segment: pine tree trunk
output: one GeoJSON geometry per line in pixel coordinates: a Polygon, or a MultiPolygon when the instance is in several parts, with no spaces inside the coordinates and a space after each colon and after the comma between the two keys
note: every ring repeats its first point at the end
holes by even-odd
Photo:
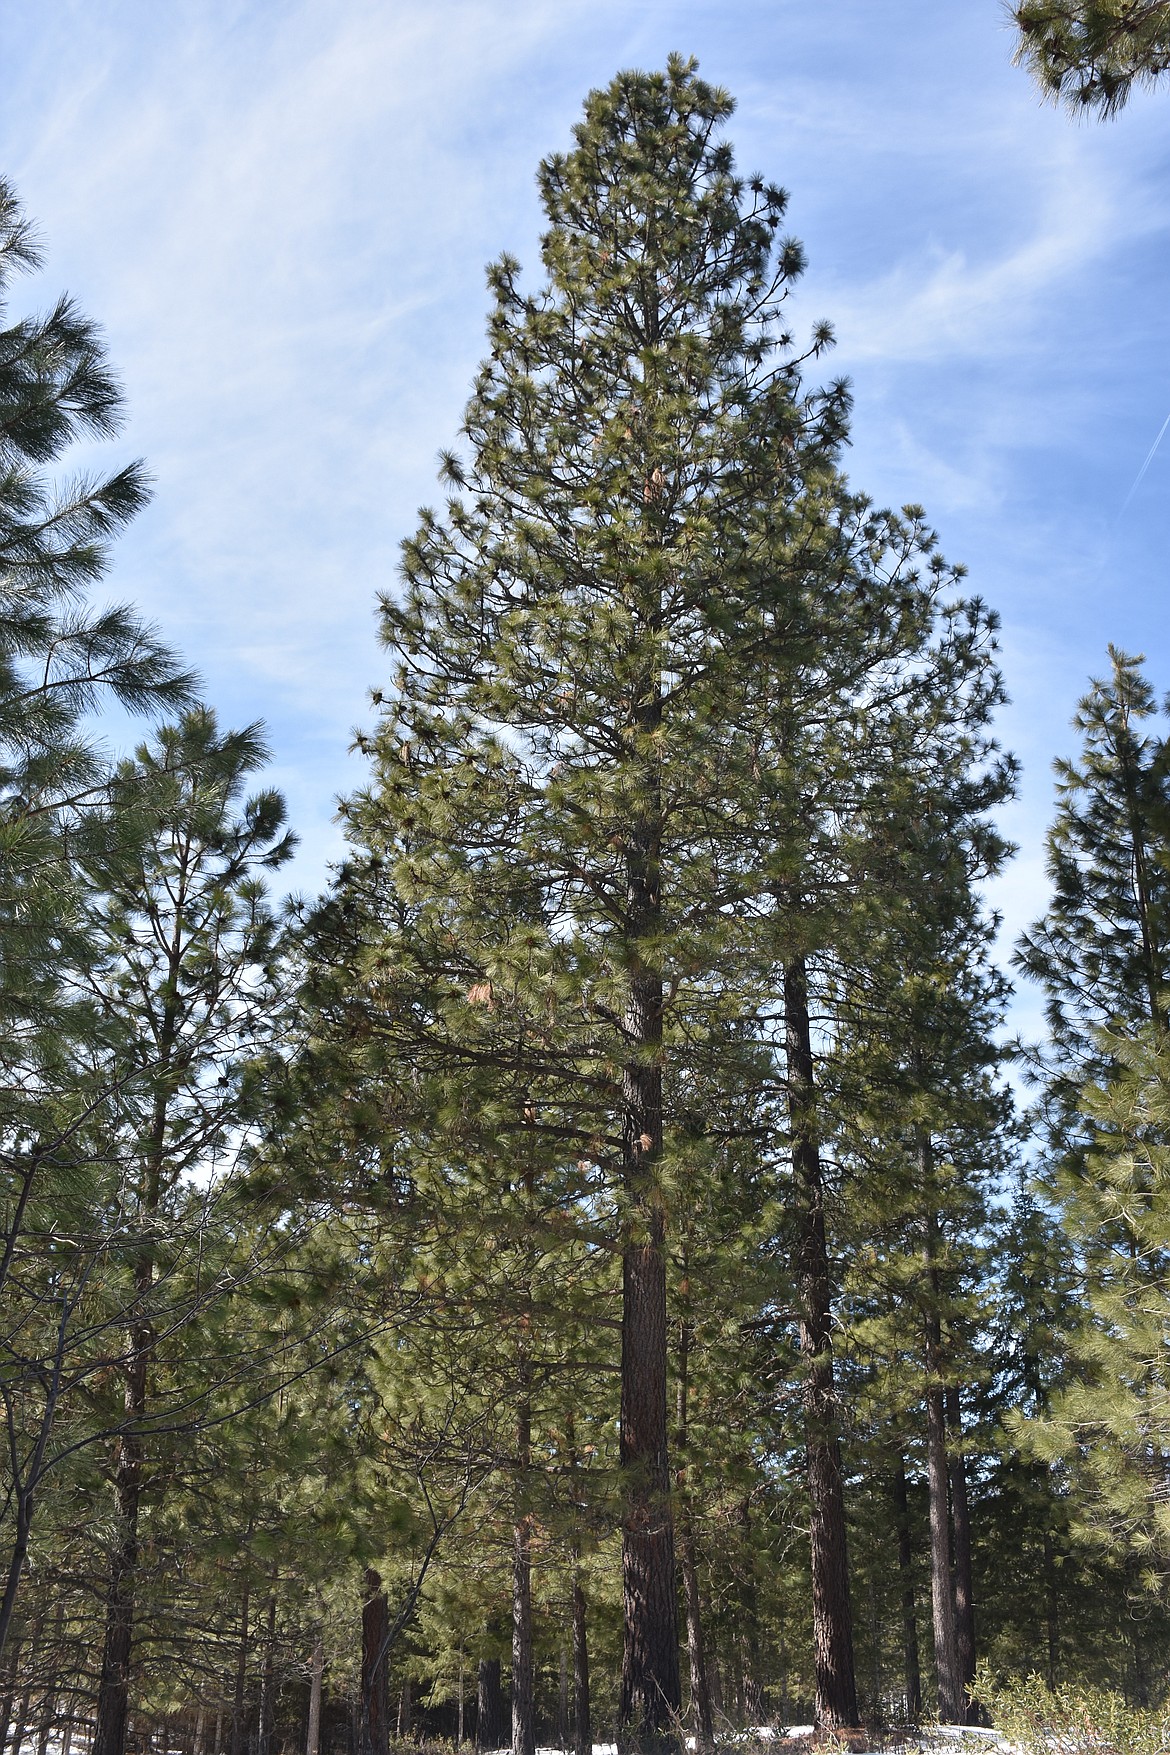
{"type": "MultiPolygon", "coordinates": [[[[107,1599],[106,1625],[94,1741],[90,1755],[125,1755],[138,1547],[138,1524],[145,1451],[141,1432],[147,1404],[148,1377],[155,1339],[149,1317],[149,1303],[154,1283],[154,1262],[145,1251],[136,1270],[134,1319],[128,1328],[129,1358],[124,1404],[128,1428],[119,1441],[115,1477],[115,1494],[118,1530],[107,1599]]],[[[140,1214],[154,1216],[159,1210],[162,1194],[164,1155],[167,1135],[169,1074],[178,1028],[179,951],[176,944],[171,945],[168,986],[159,1039],[157,1075],[161,1081],[154,1099],[140,1194],[140,1214]]]]}
{"type": "Polygon", "coordinates": [[[504,1744],[504,1723],[505,1715],[500,1658],[479,1660],[478,1671],[476,1734],[476,1746],[479,1751],[498,1750],[504,1744]]]}
{"type": "MultiPolygon", "coordinates": [[[[690,1703],[697,1755],[703,1755],[714,1748],[713,1720],[706,1670],[700,1600],[693,1529],[687,1491],[688,1450],[690,1322],[684,1318],[679,1324],[679,1351],[677,1381],[676,1441],[679,1458],[677,1474],[679,1543],[685,1607],[690,1688],[690,1703]]],[[[687,1263],[683,1258],[684,1288],[687,1283],[687,1263]]]]}
{"type": "MultiPolygon", "coordinates": [[[[933,1628],[939,1716],[943,1723],[957,1724],[963,1721],[963,1702],[958,1666],[950,1556],[950,1540],[944,1394],[941,1384],[934,1382],[926,1389],[928,1476],[933,1628]]],[[[930,1328],[936,1330],[938,1324],[931,1319],[930,1328]]],[[[930,1349],[937,1354],[937,1345],[930,1349]]]]}
{"type": "Polygon", "coordinates": [[[370,1567],[365,1574],[365,1599],[362,1617],[361,1709],[362,1755],[388,1755],[389,1739],[388,1706],[388,1606],[380,1575],[370,1567]]]}
{"type": "Polygon", "coordinates": [[[701,1755],[714,1749],[713,1718],[702,1627],[701,1606],[693,1534],[688,1515],[684,1514],[680,1526],[680,1554],[684,1588],[692,1713],[695,1735],[696,1751],[701,1755]]]}
{"type": "Polygon", "coordinates": [[[404,1675],[399,1696],[397,1726],[398,1739],[405,1739],[410,1736],[412,1727],[412,1691],[410,1675],[404,1675]]]}
{"type": "Polygon", "coordinates": [[[908,1491],[904,1458],[899,1456],[893,1478],[893,1494],[898,1543],[898,1559],[901,1588],[903,1635],[904,1688],[907,1721],[917,1726],[922,1716],[921,1670],[913,1576],[913,1560],[910,1530],[908,1491]]]}
{"type": "Polygon", "coordinates": [[[925,1333],[927,1444],[932,1616],[939,1717],[944,1723],[963,1723],[965,1702],[959,1671],[951,1549],[948,1458],[941,1317],[942,1285],[939,1267],[940,1239],[934,1188],[934,1156],[932,1138],[923,1131],[917,1141],[918,1164],[925,1210],[925,1270],[927,1294],[925,1333]]]}
{"type": "MultiPolygon", "coordinates": [[[[125,1411],[129,1428],[119,1440],[115,1476],[116,1536],[107,1595],[105,1630],[95,1732],[91,1755],[125,1755],[138,1546],[138,1522],[145,1447],[136,1428],[145,1414],[148,1360],[152,1337],[147,1327],[138,1328],[132,1333],[132,1355],[125,1395],[125,1411]]],[[[150,1292],[151,1276],[149,1266],[138,1288],[140,1295],[150,1292]]]]}
{"type": "Polygon", "coordinates": [[[750,1517],[750,1502],[745,1498],[740,1502],[738,1516],[740,1527],[739,1545],[742,1569],[738,1634],[744,1727],[760,1727],[764,1715],[764,1700],[759,1678],[758,1602],[756,1576],[756,1556],[750,1517]]]}
{"type": "Polygon", "coordinates": [[[1058,1595],[1058,1578],[1051,1532],[1046,1528],[1044,1532],[1043,1543],[1047,1645],[1047,1685],[1052,1690],[1056,1689],[1060,1672],[1060,1641],[1058,1595]]]}
{"type": "Polygon", "coordinates": [[[35,1499],[33,1492],[25,1490],[12,1493],[15,1510],[12,1548],[10,1552],[3,1597],[0,1601],[0,1654],[5,1651],[11,1631],[12,1620],[28,1550],[35,1499]]]}
{"type": "Polygon", "coordinates": [[[276,1596],[273,1592],[268,1599],[266,1621],[266,1637],[262,1672],[257,1745],[257,1755],[271,1755],[274,1711],[275,1704],[274,1695],[276,1596]]]}
{"type": "Polygon", "coordinates": [[[310,1667],[310,1690],[306,1745],[306,1755],[319,1755],[324,1667],[324,1643],[322,1630],[318,1628],[315,1634],[310,1667]]]}
{"type": "Polygon", "coordinates": [[[562,1639],[559,1648],[559,1667],[557,1717],[557,1746],[559,1750],[567,1752],[569,1745],[569,1669],[567,1649],[562,1639]]]}
{"type": "MultiPolygon", "coordinates": [[[[623,1178],[631,1209],[623,1253],[620,1454],[625,1490],[622,1554],[624,1642],[619,1719],[622,1744],[646,1751],[675,1749],[681,1700],[678,1655],[675,1561],[667,1437],[667,1318],[664,1207],[656,1185],[663,1140],[662,1079],[663,983],[654,963],[661,918],[659,859],[660,795],[655,771],[647,771],[643,818],[631,828],[626,857],[626,909],[624,943],[629,988],[622,1033],[631,1053],[622,1075],[623,1178]]],[[[661,720],[659,684],[648,680],[636,728],[638,741],[653,736],[661,720]]]]}
{"type": "Polygon", "coordinates": [[[462,1749],[465,1739],[465,1668],[463,1651],[460,1647],[459,1657],[457,1707],[457,1728],[456,1745],[457,1749],[462,1749]]]}
{"type": "Polygon", "coordinates": [[[4,1755],[12,1720],[12,1714],[16,1696],[16,1681],[19,1671],[21,1644],[18,1639],[12,1645],[5,1662],[5,1680],[3,1697],[0,1701],[0,1755],[4,1755]]]}
{"type": "Polygon", "coordinates": [[[530,1531],[527,1518],[522,1516],[513,1528],[512,1694],[512,1755],[535,1755],[534,1715],[534,1676],[532,1630],[530,1531]]]}
{"type": "Polygon", "coordinates": [[[946,1411],[949,1447],[949,1477],[953,1542],[956,1648],[958,1675],[965,1707],[964,1717],[968,1717],[969,1690],[974,1681],[976,1662],[971,1534],[966,1465],[960,1448],[962,1437],[961,1401],[958,1386],[952,1385],[946,1389],[946,1411]]]}
{"type": "Polygon", "coordinates": [[[591,1755],[592,1742],[590,1680],[587,1632],[587,1605],[577,1556],[574,1552],[573,1587],[574,1755],[591,1755]]]}
{"type": "Polygon", "coordinates": [[[795,959],[784,971],[784,1001],[793,1180],[793,1240],[800,1315],[800,1342],[805,1366],[804,1421],[810,1516],[816,1717],[818,1729],[852,1728],[858,1721],[843,1482],[838,1430],[832,1344],[831,1287],[824,1202],[824,1183],[816,1132],[816,1096],[805,964],[795,959]]]}
{"type": "Polygon", "coordinates": [[[241,1619],[235,1675],[230,1750],[230,1755],[245,1755],[247,1704],[246,1698],[247,1664],[249,1643],[250,1582],[245,1578],[241,1606],[241,1619]]]}

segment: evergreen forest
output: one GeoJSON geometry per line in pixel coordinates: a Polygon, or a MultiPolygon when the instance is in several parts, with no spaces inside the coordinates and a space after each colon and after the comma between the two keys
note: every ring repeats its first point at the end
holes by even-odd
{"type": "MultiPolygon", "coordinates": [[[[102,602],[120,531],[149,497],[142,466],[78,472],[126,414],[100,331],[67,297],[31,316],[18,297],[40,248],[13,186],[0,192],[0,1753],[46,1755],[389,1755],[389,1749],[707,1752],[802,1725],[826,1747],[902,1747],[915,1726],[1009,1724],[1016,1696],[1108,1702],[1133,1730],[1074,1748],[1145,1749],[1170,1678],[1170,722],[1144,658],[1112,646],[1084,687],[1055,774],[1043,910],[1006,948],[986,888],[1013,856],[1001,824],[1018,766],[998,740],[998,622],[916,505],[882,510],[845,473],[851,389],[830,374],[828,326],[797,334],[787,299],[805,269],[780,186],[736,168],[727,94],[678,57],[589,93],[569,149],[541,162],[539,262],[491,264],[484,360],[395,580],[371,576],[385,658],[360,744],[365,779],[339,806],[348,848],[321,896],[287,898],[282,870],[296,846],[263,724],[227,724],[169,644],[133,607],[102,602]],[[1015,984],[1043,996],[1043,1039],[1020,1039],[1007,1016],[1015,984]]],[[[1030,4],[1018,8],[1023,58],[1056,95],[1108,112],[1167,66],[1168,8],[1030,4]]]]}

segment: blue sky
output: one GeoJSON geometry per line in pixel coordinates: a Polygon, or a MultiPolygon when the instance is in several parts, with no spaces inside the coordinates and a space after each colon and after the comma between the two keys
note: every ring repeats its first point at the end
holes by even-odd
{"type": "Polygon", "coordinates": [[[1042,103],[1011,59],[1013,38],[1000,0],[489,0],[0,0],[0,159],[48,246],[45,273],[16,290],[17,309],[69,289],[106,330],[131,417],[110,458],[144,454],[156,478],[156,500],[121,544],[110,591],[137,600],[202,672],[208,697],[230,722],[265,718],[303,847],[294,882],[316,890],[339,843],[332,801],[361,775],[345,748],[387,666],[374,637],[373,596],[394,579],[397,545],[435,491],[435,453],[452,439],[483,343],[484,263],[505,248],[533,265],[540,222],[533,175],[541,154],[566,145],[584,93],[625,65],[660,66],[672,48],[689,53],[739,100],[730,131],[741,166],[784,183],[810,265],[794,305],[798,328],[827,316],[839,339],[827,370],[851,376],[857,401],[849,474],[880,503],[923,502],[945,549],[1004,618],[1003,662],[1013,701],[1000,732],[1025,763],[1022,796],[1005,821],[1022,851],[996,893],[1012,930],[1043,906],[1042,837],[1051,809],[1050,759],[1074,746],[1068,717],[1110,640],[1147,653],[1156,686],[1170,687],[1165,590],[1170,434],[1127,505],[1125,499],[1170,408],[1170,92],[1139,95],[1113,124],[1078,122],[1042,103]]]}

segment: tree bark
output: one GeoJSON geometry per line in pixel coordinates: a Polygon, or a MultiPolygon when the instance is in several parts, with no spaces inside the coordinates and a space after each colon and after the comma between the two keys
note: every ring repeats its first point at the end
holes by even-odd
{"type": "MultiPolygon", "coordinates": [[[[628,1056],[621,1075],[623,1180],[629,1207],[623,1251],[620,1447],[625,1502],[622,1551],[624,1644],[619,1717],[621,1743],[644,1751],[675,1750],[681,1701],[678,1654],[675,1559],[667,1437],[667,1318],[664,1205],[658,1183],[663,1140],[663,987],[656,941],[661,925],[660,863],[661,795],[655,757],[643,756],[645,771],[640,813],[630,830],[626,848],[626,900],[623,941],[628,986],[622,1033],[628,1056]]],[[[662,722],[657,642],[661,611],[651,613],[646,634],[653,636],[653,655],[634,710],[633,742],[646,749],[662,722]]]]}
{"type": "Polygon", "coordinates": [[[959,1676],[950,1557],[950,1534],[948,1510],[948,1478],[943,1388],[936,1382],[929,1385],[926,1393],[928,1453],[928,1477],[933,1629],[939,1717],[943,1723],[958,1724],[964,1719],[962,1688],[959,1676]]]}
{"type": "Polygon", "coordinates": [[[534,1676],[532,1631],[530,1532],[527,1519],[522,1517],[513,1528],[512,1696],[512,1755],[535,1755],[534,1705],[534,1676]]]}
{"type": "Polygon", "coordinates": [[[16,1681],[18,1676],[21,1647],[20,1641],[16,1641],[6,1656],[4,1692],[0,1707],[0,1755],[6,1748],[16,1696],[16,1681]]]}
{"type": "Polygon", "coordinates": [[[306,1745],[306,1755],[319,1755],[324,1667],[324,1643],[322,1630],[318,1628],[315,1633],[310,1665],[310,1690],[306,1745]]]}
{"type": "Polygon", "coordinates": [[[567,1751],[569,1746],[569,1661],[566,1647],[562,1639],[559,1648],[559,1667],[557,1713],[557,1748],[562,1751],[567,1751]]]}
{"type": "Polygon", "coordinates": [[[478,1666],[476,1737],[476,1748],[481,1751],[497,1750],[503,1746],[505,1734],[505,1711],[500,1658],[480,1659],[478,1666]]]}
{"type": "Polygon", "coordinates": [[[274,1683],[276,1596],[273,1592],[269,1597],[266,1618],[266,1635],[261,1683],[257,1745],[257,1755],[271,1755],[274,1712],[274,1683]]]}
{"type": "Polygon", "coordinates": [[[387,1671],[388,1667],[388,1606],[380,1575],[370,1567],[365,1574],[365,1601],[362,1614],[361,1711],[362,1755],[388,1755],[389,1740],[387,1671]]]}
{"type": "Polygon", "coordinates": [[[942,1284],[939,1266],[940,1241],[935,1192],[933,1143],[928,1133],[920,1132],[916,1145],[925,1213],[925,1270],[927,1303],[924,1320],[925,1338],[927,1442],[932,1617],[939,1718],[945,1723],[962,1723],[965,1717],[965,1700],[959,1671],[951,1549],[948,1460],[941,1316],[942,1284]]]}
{"type": "Polygon", "coordinates": [[[893,1494],[898,1542],[898,1556],[902,1607],[904,1688],[907,1721],[916,1726],[922,1718],[921,1670],[913,1576],[913,1561],[909,1515],[908,1492],[904,1458],[899,1455],[893,1478],[893,1494]]]}
{"type": "Polygon", "coordinates": [[[755,1728],[762,1724],[765,1708],[759,1673],[758,1599],[756,1573],[756,1556],[750,1518],[750,1501],[744,1497],[739,1506],[740,1540],[739,1544],[742,1569],[738,1638],[742,1692],[742,1705],[745,1728],[755,1728]]]}
{"type": "MultiPolygon", "coordinates": [[[[132,1353],[125,1394],[125,1409],[129,1429],[119,1439],[115,1472],[116,1534],[106,1605],[106,1618],[95,1733],[91,1755],[125,1755],[136,1576],[139,1549],[138,1530],[144,1449],[138,1426],[145,1414],[148,1360],[153,1337],[145,1323],[132,1332],[132,1353]]],[[[152,1275],[149,1266],[139,1275],[139,1296],[149,1294],[152,1275]]]]}
{"type": "Polygon", "coordinates": [[[783,984],[793,1185],[793,1241],[800,1316],[800,1343],[804,1361],[804,1423],[810,1516],[816,1717],[818,1729],[852,1728],[858,1721],[843,1482],[838,1430],[832,1342],[831,1282],[824,1201],[824,1182],[816,1131],[816,1094],[805,964],[798,958],[785,967],[783,984]]]}
{"type": "MultiPolygon", "coordinates": [[[[690,1703],[697,1755],[703,1755],[714,1748],[713,1721],[705,1658],[700,1598],[691,1512],[687,1495],[689,1364],[691,1325],[685,1318],[679,1323],[679,1348],[677,1389],[676,1438],[679,1460],[677,1471],[679,1547],[684,1592],[690,1689],[690,1703]]],[[[684,1289],[686,1285],[686,1262],[684,1256],[684,1289]]]]}
{"type": "Polygon", "coordinates": [[[592,1745],[591,1706],[587,1624],[587,1605],[577,1555],[574,1551],[572,1596],[573,1624],[574,1746],[574,1755],[591,1755],[592,1745]]]}
{"type": "Polygon", "coordinates": [[[230,1747],[230,1755],[244,1755],[246,1736],[247,1701],[246,1692],[249,1637],[250,1582],[245,1578],[242,1598],[240,1632],[237,1651],[230,1747]]]}
{"type": "Polygon", "coordinates": [[[960,1393],[956,1385],[947,1386],[945,1400],[948,1432],[949,1476],[954,1564],[956,1651],[958,1674],[965,1705],[964,1717],[968,1716],[969,1690],[975,1678],[976,1652],[970,1514],[965,1459],[960,1448],[962,1441],[962,1419],[960,1393]]]}

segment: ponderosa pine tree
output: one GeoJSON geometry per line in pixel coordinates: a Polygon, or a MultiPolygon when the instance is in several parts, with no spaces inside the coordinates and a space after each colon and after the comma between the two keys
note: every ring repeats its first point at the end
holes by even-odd
{"type": "Polygon", "coordinates": [[[626,73],[589,98],[573,151],[542,164],[544,286],[526,293],[511,259],[492,268],[491,349],[467,412],[462,451],[444,462],[452,496],[405,547],[405,596],[383,595],[383,637],[397,659],[392,692],[373,742],[374,781],[348,808],[357,855],[337,902],[360,919],[362,975],[382,1012],[368,1023],[382,1076],[398,1068],[403,1136],[425,1123],[433,1152],[466,1155],[468,1131],[479,1129],[479,1160],[510,1178],[528,1128],[578,1192],[577,1222],[610,1226],[622,1261],[621,1454],[625,1486],[623,1736],[648,1746],[671,1740],[679,1703],[674,1549],[667,1447],[666,1239],[676,1197],[680,1101],[690,1071],[715,1080],[746,1133],[760,1126],[761,1065],[776,1062],[774,994],[785,986],[796,1143],[791,1246],[800,1263],[820,1722],[856,1719],[841,1473],[834,1430],[831,1295],[811,1074],[808,976],[864,874],[833,824],[868,802],[876,811],[898,717],[945,696],[980,659],[986,621],[979,606],[955,605],[937,625],[950,576],[919,516],[875,514],[835,471],[848,402],[842,387],[808,393],[783,324],[784,295],[802,265],[798,246],[777,239],[786,198],[776,187],[735,176],[730,148],[717,137],[732,103],[676,58],[664,74],[626,73]],[[387,886],[381,949],[363,885],[387,886]]]}
{"type": "MultiPolygon", "coordinates": [[[[125,1746],[141,1503],[148,1456],[152,1375],[160,1366],[160,1286],[184,1261],[194,1240],[184,1237],[180,1220],[192,1174],[215,1178],[238,1147],[242,1064],[258,1050],[276,994],[279,924],[267,900],[264,877],[290,856],[295,840],[285,829],[284,799],[271,788],[246,796],[248,779],[269,755],[258,726],[222,734],[210,709],[193,709],[119,767],[110,784],[111,806],[136,830],[130,844],[93,861],[95,962],[87,981],[109,1045],[122,1067],[114,1148],[127,1166],[119,1199],[126,1217],[114,1247],[126,1269],[125,1421],[112,1468],[115,1509],[105,1635],[94,1744],[97,1755],[122,1755],[125,1746]]],[[[170,1332],[183,1325],[168,1311],[170,1332]]]]}
{"type": "Polygon", "coordinates": [[[1155,697],[1141,670],[1142,662],[1110,646],[1110,678],[1096,681],[1080,703],[1072,724],[1084,737],[1080,761],[1057,760],[1057,815],[1048,836],[1047,868],[1053,895],[1048,911],[1022,937],[1014,961],[1044,992],[1049,1044],[1037,1061],[1036,1074],[1043,1091],[1043,1118],[1055,1154],[1073,1154],[1092,1127],[1081,1118],[1081,1093],[1091,1085],[1108,1086],[1120,1065],[1110,1036],[1129,1036],[1146,1026],[1166,1030],[1170,952],[1170,745],[1145,728],[1158,712],[1155,697]]]}
{"type": "Polygon", "coordinates": [[[1024,1429],[1035,1451],[1071,1470],[1083,1491],[1083,1520],[1108,1538],[1164,1557],[1170,1546],[1164,1503],[1170,1468],[1170,1406],[1164,1357],[1165,1327],[1170,1306],[1170,1194],[1166,1097],[1170,1032],[1170,740],[1150,727],[1158,705],[1137,659],[1110,647],[1111,676],[1094,683],[1073,721],[1085,738],[1080,761],[1058,763],[1058,811],[1050,836],[1048,868],[1055,892],[1048,913],[1022,938],[1017,961],[1044,988],[1051,1044],[1037,1068],[1048,1147],[1043,1179],[1072,1247],[1083,1294],[1082,1318],[1066,1341],[1070,1379],[1052,1395],[1046,1411],[1024,1429]]]}
{"type": "MultiPolygon", "coordinates": [[[[108,1196],[103,1170],[83,1132],[113,1096],[110,1082],[88,1078],[82,1064],[93,1044],[93,1013],[78,1001],[70,979],[90,956],[83,896],[71,841],[81,816],[98,814],[105,762],[86,720],[110,698],[133,713],[166,712],[191,699],[191,679],[139,618],[124,606],[90,610],[83,595],[108,567],[112,539],[144,503],[148,493],[141,465],[133,464],[103,478],[55,479],[51,468],[77,443],[113,435],[121,423],[122,399],[96,327],[62,297],[48,315],[21,318],[0,328],[0,1155],[3,1227],[0,1237],[0,1317],[10,1438],[0,1650],[4,1644],[29,1540],[32,1514],[61,1382],[46,1304],[34,1291],[34,1343],[22,1270],[56,1232],[85,1230],[108,1196]]],[[[13,275],[37,268],[41,255],[10,185],[0,179],[0,319],[13,275]]],[[[53,1293],[69,1298],[70,1275],[57,1270],[53,1293]]],[[[106,843],[116,844],[123,824],[105,816],[106,843]]]]}

